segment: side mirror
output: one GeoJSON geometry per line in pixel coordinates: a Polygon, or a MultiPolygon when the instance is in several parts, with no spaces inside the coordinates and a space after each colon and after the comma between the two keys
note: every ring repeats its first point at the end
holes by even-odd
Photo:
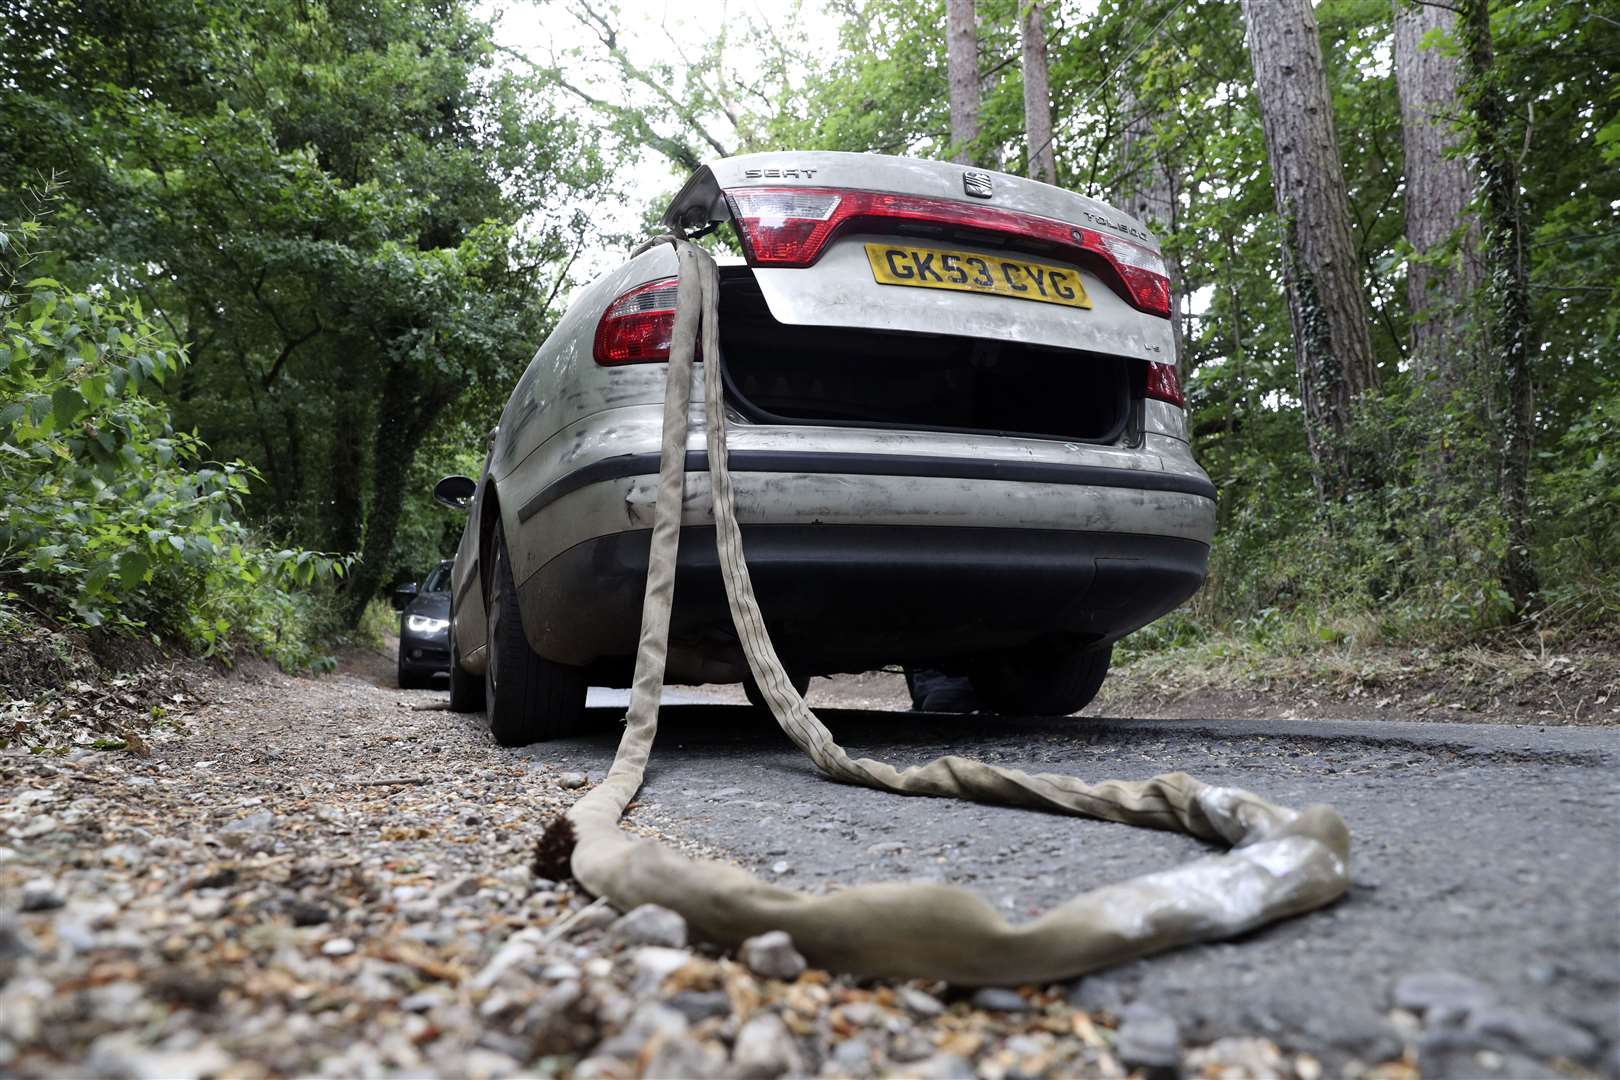
{"type": "Polygon", "coordinates": [[[418,586],[414,583],[408,583],[395,588],[391,595],[391,603],[394,610],[403,611],[418,594],[418,586]]]}
{"type": "Polygon", "coordinates": [[[477,490],[477,483],[469,477],[458,475],[451,475],[443,478],[434,486],[433,495],[436,501],[449,508],[461,512],[467,511],[477,490]]]}

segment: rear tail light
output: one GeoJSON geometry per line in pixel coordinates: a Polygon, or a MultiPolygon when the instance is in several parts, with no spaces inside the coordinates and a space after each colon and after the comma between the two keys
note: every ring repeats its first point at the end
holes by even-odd
{"type": "Polygon", "coordinates": [[[753,266],[807,267],[815,261],[833,233],[846,218],[834,216],[845,200],[840,194],[829,191],[760,189],[740,191],[729,196],[733,217],[738,224],[753,266]]]}
{"type": "Polygon", "coordinates": [[[1170,284],[1162,256],[1144,246],[1122,238],[1084,230],[1083,247],[1101,253],[1123,280],[1127,290],[1127,297],[1140,309],[1169,319],[1171,312],[1170,284]]]}
{"type": "Polygon", "coordinates": [[[610,304],[599,322],[594,339],[594,358],[598,364],[607,365],[668,361],[675,316],[677,278],[669,277],[641,285],[622,294],[610,304]]]}
{"type": "Polygon", "coordinates": [[[1185,399],[1179,383],[1176,366],[1169,363],[1149,362],[1145,394],[1148,398],[1160,400],[1181,408],[1185,408],[1185,399]]]}
{"type": "Polygon", "coordinates": [[[757,267],[807,268],[815,263],[835,236],[848,232],[891,233],[921,229],[948,229],[1030,241],[1087,265],[1106,278],[1136,308],[1167,319],[1170,313],[1170,287],[1162,257],[1142,244],[1053,219],[1003,209],[955,201],[889,193],[813,188],[745,188],[726,193],[748,264],[757,267]]]}

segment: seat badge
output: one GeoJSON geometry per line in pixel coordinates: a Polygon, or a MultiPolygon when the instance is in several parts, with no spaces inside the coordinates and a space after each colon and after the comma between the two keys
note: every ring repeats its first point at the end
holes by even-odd
{"type": "Polygon", "coordinates": [[[988,199],[992,197],[993,193],[992,177],[987,173],[972,171],[966,171],[963,175],[963,183],[966,194],[973,197],[988,199]]]}

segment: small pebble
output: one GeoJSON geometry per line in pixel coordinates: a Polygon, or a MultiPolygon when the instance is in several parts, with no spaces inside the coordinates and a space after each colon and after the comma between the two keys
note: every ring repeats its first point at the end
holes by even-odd
{"type": "Polygon", "coordinates": [[[300,898],[292,898],[284,904],[283,909],[295,927],[305,927],[323,924],[329,921],[330,913],[324,905],[300,898]]]}
{"type": "Polygon", "coordinates": [[[766,1080],[788,1073],[797,1073],[803,1069],[802,1060],[797,1044],[780,1017],[771,1012],[762,1012],[751,1018],[741,1029],[736,1037],[732,1059],[733,1074],[743,1080],[766,1080]]]}
{"type": "Polygon", "coordinates": [[[1495,992],[1481,982],[1455,972],[1443,971],[1409,973],[1398,980],[1394,988],[1393,996],[1396,1007],[1419,1013],[1434,1012],[1463,1017],[1476,1008],[1492,1004],[1496,998],[1495,992]]]}
{"type": "Polygon", "coordinates": [[[64,906],[66,900],[56,889],[54,882],[48,879],[41,878],[28,881],[22,886],[19,909],[24,912],[38,912],[58,909],[64,906]]]}
{"type": "Polygon", "coordinates": [[[643,904],[622,916],[609,929],[610,939],[626,945],[650,945],[681,949],[687,945],[688,932],[685,920],[676,912],[655,904],[643,904]]]}
{"type": "Polygon", "coordinates": [[[1170,1016],[1146,1006],[1134,1006],[1128,1009],[1116,1035],[1115,1052],[1128,1067],[1142,1069],[1152,1073],[1173,1072],[1181,1067],[1181,1039],[1178,1026],[1170,1016]]]}
{"type": "Polygon", "coordinates": [[[750,970],[761,977],[786,981],[795,980],[807,967],[804,957],[795,949],[792,938],[784,931],[775,930],[745,940],[738,951],[739,957],[750,970]]]}
{"type": "Polygon", "coordinates": [[[944,1006],[937,998],[913,987],[903,986],[898,989],[897,998],[906,1009],[917,1016],[930,1017],[944,1013],[944,1006]]]}
{"type": "Polygon", "coordinates": [[[352,940],[346,937],[340,937],[331,939],[324,943],[321,950],[324,955],[336,957],[345,956],[355,953],[356,945],[352,940]]]}
{"type": "Polygon", "coordinates": [[[667,1000],[667,1004],[687,1018],[689,1023],[695,1024],[712,1017],[723,1017],[729,1015],[732,1010],[731,998],[723,991],[687,991],[675,994],[667,1000]]]}
{"type": "Polygon", "coordinates": [[[634,973],[633,987],[639,994],[657,990],[666,978],[691,961],[691,954],[685,950],[658,946],[646,946],[636,950],[632,958],[634,973]]]}
{"type": "Polygon", "coordinates": [[[1008,1012],[1019,1012],[1027,1009],[1030,1005],[1021,995],[1010,989],[989,987],[977,990],[972,996],[971,1001],[973,1007],[989,1011],[1008,1012]]]}

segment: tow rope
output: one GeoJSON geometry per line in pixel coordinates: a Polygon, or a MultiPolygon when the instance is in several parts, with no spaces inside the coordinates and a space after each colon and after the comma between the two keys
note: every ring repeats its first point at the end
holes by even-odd
{"type": "Polygon", "coordinates": [[[748,574],[728,467],[724,397],[718,350],[718,275],[713,258],[681,237],[665,235],[642,244],[637,254],[661,243],[673,243],[680,272],[664,408],[661,457],[640,640],[625,730],[608,776],[574,805],[566,816],[576,832],[571,871],[586,889],[622,910],[652,902],[679,912],[698,935],[726,946],[775,928],[789,932],[798,950],[816,966],[870,976],[937,979],[964,986],[1013,985],[1062,979],[1186,943],[1222,939],[1330,903],[1348,889],[1348,830],[1333,808],[1316,804],[1296,812],[1235,788],[1209,786],[1177,771],[1142,781],[1107,780],[1093,785],[1065,775],[1032,774],[951,755],[905,770],[845,752],[795,691],[770,641],[748,574]],[[1187,833],[1231,850],[1081,894],[1028,923],[1011,926],[989,903],[965,889],[931,884],[867,884],[819,896],[772,885],[728,864],[689,859],[648,839],[627,836],[617,823],[640,787],[657,728],[681,521],[693,355],[701,335],[708,457],[718,549],[731,613],[754,678],[782,730],[833,780],[901,793],[1006,804],[1187,833]]]}

